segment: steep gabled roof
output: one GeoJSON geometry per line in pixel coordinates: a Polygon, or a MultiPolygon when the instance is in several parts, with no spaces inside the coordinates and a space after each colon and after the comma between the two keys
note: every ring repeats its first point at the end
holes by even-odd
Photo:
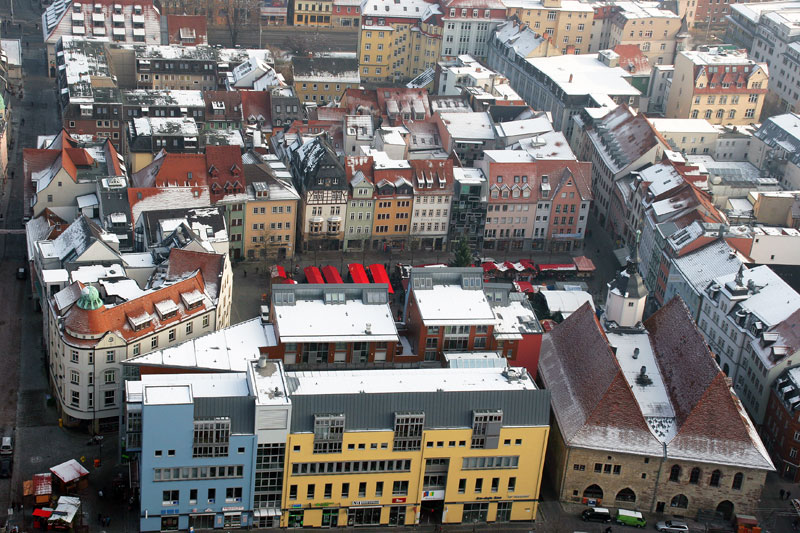
{"type": "Polygon", "coordinates": [[[208,44],[207,33],[207,24],[206,17],[202,15],[167,15],[167,28],[169,44],[195,45],[202,44],[208,44]]]}
{"type": "Polygon", "coordinates": [[[206,294],[215,300],[219,297],[219,292],[226,259],[224,255],[220,254],[198,252],[174,248],[170,251],[166,276],[166,282],[172,282],[185,278],[196,271],[200,271],[204,281],[206,294]]]}
{"type": "Polygon", "coordinates": [[[206,187],[207,181],[205,159],[204,154],[170,153],[163,150],[155,156],[152,162],[137,172],[131,175],[131,186],[140,188],[157,187],[167,187],[171,186],[186,187],[188,181],[190,186],[206,187]]]}
{"type": "Polygon", "coordinates": [[[772,463],[753,425],[732,389],[732,385],[717,364],[704,339],[694,323],[684,302],[676,296],[649,318],[645,322],[662,376],[675,412],[678,433],[668,444],[668,453],[672,457],[711,462],[728,463],[755,468],[772,469],[772,463]]]}
{"type": "Polygon", "coordinates": [[[215,201],[227,192],[241,192],[246,184],[244,176],[241,150],[240,146],[206,146],[205,162],[208,172],[208,180],[211,191],[212,201],[215,201]]]}
{"type": "Polygon", "coordinates": [[[539,374],[546,388],[550,390],[553,409],[565,442],[569,445],[619,449],[635,453],[659,453],[661,446],[649,430],[637,402],[628,385],[591,306],[587,302],[544,337],[539,364],[539,374]]]}

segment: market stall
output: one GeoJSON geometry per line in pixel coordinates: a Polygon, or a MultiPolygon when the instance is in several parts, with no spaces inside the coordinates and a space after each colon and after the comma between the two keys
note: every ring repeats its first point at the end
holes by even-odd
{"type": "Polygon", "coordinates": [[[80,498],[69,496],[61,496],[55,509],[47,519],[48,529],[65,530],[71,530],[78,524],[76,519],[79,515],[80,505],[80,498]]]}
{"type": "Polygon", "coordinates": [[[85,488],[88,486],[88,479],[89,471],[81,465],[78,461],[72,459],[51,468],[50,472],[55,476],[61,489],[65,492],[69,493],[73,493],[85,488]]]}

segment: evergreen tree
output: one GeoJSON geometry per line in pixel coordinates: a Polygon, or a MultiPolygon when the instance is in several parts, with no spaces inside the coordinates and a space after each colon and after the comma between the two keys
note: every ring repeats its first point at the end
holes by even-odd
{"type": "Polygon", "coordinates": [[[450,266],[459,267],[465,267],[473,265],[472,251],[466,238],[462,236],[459,241],[455,250],[454,258],[450,266]]]}

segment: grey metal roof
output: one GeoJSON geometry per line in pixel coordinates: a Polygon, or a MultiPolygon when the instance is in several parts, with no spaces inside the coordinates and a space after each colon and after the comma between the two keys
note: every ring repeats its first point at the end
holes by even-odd
{"type": "Polygon", "coordinates": [[[220,417],[229,417],[231,421],[231,433],[238,434],[253,434],[255,422],[255,404],[253,396],[237,396],[235,397],[195,397],[193,400],[195,419],[204,419],[220,417]]]}
{"type": "Polygon", "coordinates": [[[512,391],[462,391],[370,394],[298,395],[292,397],[292,432],[313,432],[314,414],[333,413],[342,413],[346,415],[345,430],[394,430],[394,413],[404,411],[421,411],[425,413],[425,428],[472,428],[473,410],[503,409],[503,426],[544,426],[549,424],[550,392],[546,390],[516,390],[512,391]]]}

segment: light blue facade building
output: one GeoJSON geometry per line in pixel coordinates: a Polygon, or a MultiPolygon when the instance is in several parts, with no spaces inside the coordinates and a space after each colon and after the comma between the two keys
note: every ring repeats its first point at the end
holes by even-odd
{"type": "Polygon", "coordinates": [[[165,375],[146,375],[138,382],[129,382],[127,389],[129,410],[140,400],[141,409],[140,498],[140,531],[157,531],[227,528],[231,529],[246,528],[252,524],[257,440],[255,426],[256,394],[245,371],[232,373],[165,375]]]}

